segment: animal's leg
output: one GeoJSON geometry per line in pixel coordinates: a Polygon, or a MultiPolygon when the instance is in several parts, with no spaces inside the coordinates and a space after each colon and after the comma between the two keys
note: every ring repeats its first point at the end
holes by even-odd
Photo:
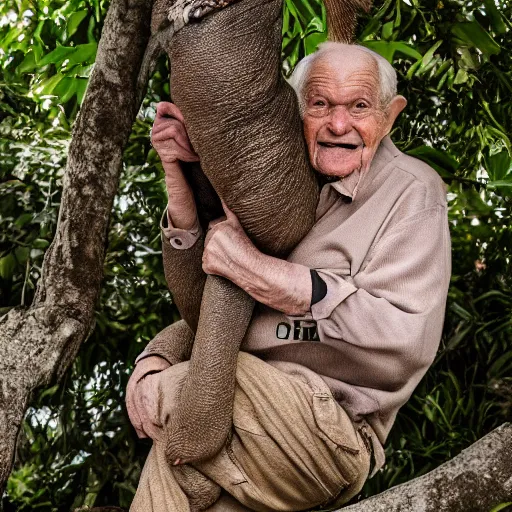
{"type": "MultiPolygon", "coordinates": [[[[184,250],[173,248],[168,240],[163,240],[162,246],[165,274],[168,285],[181,316],[187,323],[194,333],[197,327],[206,275],[202,269],[202,257],[204,242],[204,234],[191,248],[184,250]]],[[[220,200],[202,170],[198,163],[184,164],[184,173],[194,192],[200,222],[205,234],[209,222],[223,215],[223,211],[220,200]]]]}
{"type": "MultiPolygon", "coordinates": [[[[183,112],[192,144],[200,156],[204,171],[216,191],[237,216],[253,241],[267,253],[284,257],[309,230],[313,223],[318,196],[317,185],[307,161],[296,100],[293,91],[285,85],[280,72],[281,29],[280,24],[282,6],[279,0],[244,0],[205,18],[202,23],[188,25],[174,35],[169,51],[172,65],[171,86],[174,101],[183,112]]],[[[209,277],[203,295],[202,308],[191,360],[191,370],[182,391],[180,405],[171,426],[168,452],[173,462],[202,460],[211,456],[222,446],[230,429],[236,355],[250,319],[253,301],[230,283],[219,278],[209,277]]]]}
{"type": "Polygon", "coordinates": [[[173,468],[169,466],[165,458],[163,446],[156,442],[147,457],[135,497],[130,508],[130,512],[146,512],[150,511],[161,512],[198,512],[204,510],[213,504],[218,498],[221,491],[220,487],[201,473],[190,466],[183,466],[179,468],[173,468]],[[188,489],[194,490],[193,497],[189,495],[188,489]]]}
{"type": "Polygon", "coordinates": [[[168,12],[168,20],[174,23],[175,29],[179,29],[193,20],[198,20],[216,9],[219,9],[227,6],[236,1],[237,0],[176,0],[170,8],[168,12]]]}
{"type": "MultiPolygon", "coordinates": [[[[203,169],[218,194],[235,213],[250,236],[267,253],[284,257],[312,227],[318,196],[317,183],[308,164],[295,95],[283,80],[280,70],[281,26],[281,0],[244,0],[205,18],[201,23],[188,25],[174,36],[171,51],[173,100],[183,112],[192,144],[200,156],[203,169]]],[[[226,440],[232,424],[232,410],[237,354],[251,316],[254,301],[231,283],[215,276],[209,276],[204,289],[199,322],[191,358],[190,369],[170,425],[168,451],[171,462],[188,462],[206,459],[217,453],[226,440]]]]}
{"type": "Polygon", "coordinates": [[[149,342],[144,351],[139,357],[145,357],[154,354],[163,357],[172,365],[189,360],[192,349],[194,338],[194,334],[184,320],[180,320],[162,330],[149,342]]]}
{"type": "MultiPolygon", "coordinates": [[[[164,357],[172,365],[189,360],[194,338],[194,334],[183,319],[164,329],[151,340],[143,353],[144,357],[153,354],[164,357]]],[[[173,475],[180,487],[187,497],[191,512],[201,511],[215,503],[219,496],[221,490],[219,486],[190,465],[182,465],[172,468],[173,475]]],[[[155,462],[150,456],[147,462],[148,468],[154,468],[155,462]]],[[[178,393],[177,389],[168,389],[167,393],[178,393]]],[[[163,448],[159,445],[158,450],[163,453],[163,448]]],[[[168,465],[167,460],[164,465],[168,465]]],[[[166,473],[168,471],[160,469],[166,473]]]]}
{"type": "Polygon", "coordinates": [[[174,475],[180,487],[186,495],[188,499],[191,512],[199,512],[205,510],[217,502],[221,492],[220,486],[201,473],[193,467],[189,465],[180,465],[172,468],[174,475]]]}
{"type": "Polygon", "coordinates": [[[217,454],[225,443],[232,425],[232,411],[234,395],[236,365],[239,348],[250,320],[254,302],[245,292],[227,280],[216,276],[208,276],[205,286],[199,324],[194,342],[188,375],[180,392],[178,406],[168,425],[167,457],[170,462],[179,464],[208,459],[217,454]]]}

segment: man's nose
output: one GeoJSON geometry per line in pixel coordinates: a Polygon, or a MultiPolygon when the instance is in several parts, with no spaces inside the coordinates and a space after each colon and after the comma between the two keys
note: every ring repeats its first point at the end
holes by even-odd
{"type": "Polygon", "coordinates": [[[331,109],[329,116],[328,127],[333,134],[338,135],[343,135],[351,130],[351,118],[345,106],[341,105],[337,105],[337,106],[331,109]]]}

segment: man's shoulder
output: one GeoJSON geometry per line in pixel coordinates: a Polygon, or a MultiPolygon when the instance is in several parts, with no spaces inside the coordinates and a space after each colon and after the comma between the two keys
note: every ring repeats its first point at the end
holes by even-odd
{"type": "Polygon", "coordinates": [[[446,204],[446,194],[447,190],[445,184],[437,172],[429,165],[425,162],[417,158],[408,155],[397,150],[397,156],[393,161],[394,166],[392,172],[399,180],[408,184],[409,192],[417,191],[417,193],[422,195],[425,202],[425,208],[439,204],[443,205],[446,204]]]}

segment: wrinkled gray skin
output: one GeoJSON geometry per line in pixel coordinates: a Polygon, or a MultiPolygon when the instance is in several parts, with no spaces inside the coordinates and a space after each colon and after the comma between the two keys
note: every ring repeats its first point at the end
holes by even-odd
{"type": "MultiPolygon", "coordinates": [[[[296,99],[293,91],[284,81],[280,69],[282,2],[278,0],[241,0],[226,8],[216,11],[202,20],[186,26],[174,35],[166,50],[171,60],[171,96],[184,115],[189,136],[202,164],[187,165],[186,173],[192,183],[203,229],[209,221],[222,215],[219,195],[237,216],[245,230],[259,249],[268,254],[284,258],[312,227],[318,196],[318,183],[308,161],[296,99]]],[[[231,428],[237,354],[251,317],[254,301],[231,282],[216,276],[206,276],[201,269],[202,239],[191,250],[179,251],[164,243],[164,257],[167,261],[167,281],[181,315],[191,332],[181,322],[165,329],[165,344],[173,346],[177,362],[191,358],[189,375],[180,393],[178,409],[169,422],[167,453],[169,462],[193,463],[215,455],[226,441],[231,428]]],[[[363,0],[326,0],[331,40],[351,41],[358,7],[368,7],[363,0]]],[[[215,500],[218,492],[206,482],[191,484],[191,470],[181,471],[177,467],[176,474],[196,509],[202,509],[215,500]]],[[[153,30],[164,27],[169,3],[157,0],[153,10],[153,30]]]]}

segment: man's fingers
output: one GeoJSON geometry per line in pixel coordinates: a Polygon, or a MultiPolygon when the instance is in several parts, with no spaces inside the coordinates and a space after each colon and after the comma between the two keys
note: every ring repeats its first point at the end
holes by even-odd
{"type": "Polygon", "coordinates": [[[208,228],[208,230],[212,229],[213,227],[221,222],[223,222],[227,220],[227,218],[226,216],[222,216],[218,218],[211,221],[210,222],[208,228]]]}
{"type": "Polygon", "coordinates": [[[152,143],[154,144],[163,143],[168,141],[169,149],[172,149],[172,144],[177,145],[181,151],[188,155],[188,159],[194,158],[198,158],[191,145],[185,130],[176,120],[172,120],[172,122],[163,122],[154,129],[152,133],[152,143]]]}
{"type": "Polygon", "coordinates": [[[136,431],[138,437],[141,438],[147,437],[143,429],[142,421],[139,413],[135,399],[136,390],[134,385],[130,385],[130,382],[128,388],[127,386],[126,403],[127,410],[129,417],[130,421],[132,425],[136,431]]]}
{"type": "Polygon", "coordinates": [[[211,221],[210,222],[208,226],[206,234],[204,243],[204,247],[207,247],[212,237],[215,233],[217,230],[217,226],[222,223],[226,221],[226,217],[223,216],[218,218],[211,221]]]}
{"type": "Polygon", "coordinates": [[[225,214],[226,215],[225,219],[229,221],[236,221],[236,224],[239,224],[238,218],[236,216],[227,206],[225,202],[221,199],[221,203],[225,214]]]}
{"type": "Polygon", "coordinates": [[[136,390],[134,394],[134,399],[135,409],[140,422],[137,426],[137,430],[143,433],[143,437],[151,437],[149,432],[145,429],[147,420],[146,415],[146,411],[145,406],[143,400],[143,392],[141,388],[142,381],[139,382],[136,390]]]}
{"type": "Polygon", "coordinates": [[[170,140],[168,141],[174,140],[181,146],[185,149],[191,149],[186,133],[173,123],[163,125],[159,130],[155,130],[152,134],[152,139],[153,143],[163,141],[170,140]]]}
{"type": "Polygon", "coordinates": [[[174,104],[169,102],[161,102],[157,104],[156,113],[157,117],[171,117],[175,118],[179,120],[183,123],[185,122],[184,118],[181,112],[178,107],[174,104]]]}

